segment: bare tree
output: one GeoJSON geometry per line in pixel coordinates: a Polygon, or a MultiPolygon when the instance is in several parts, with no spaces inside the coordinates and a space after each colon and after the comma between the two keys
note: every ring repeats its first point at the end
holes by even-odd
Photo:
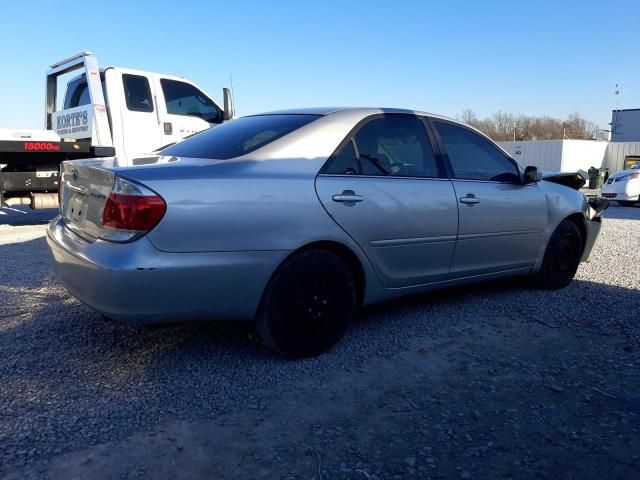
{"type": "Polygon", "coordinates": [[[467,108],[462,111],[457,117],[457,119],[469,125],[472,125],[478,121],[477,117],[475,113],[472,109],[467,108]]]}
{"type": "Polygon", "coordinates": [[[598,126],[595,122],[585,119],[577,112],[571,113],[565,121],[547,116],[538,117],[523,115],[515,116],[505,111],[498,111],[489,118],[479,119],[471,109],[465,109],[458,115],[458,119],[480,130],[496,141],[517,140],[547,140],[568,138],[573,139],[591,139],[598,126]]]}

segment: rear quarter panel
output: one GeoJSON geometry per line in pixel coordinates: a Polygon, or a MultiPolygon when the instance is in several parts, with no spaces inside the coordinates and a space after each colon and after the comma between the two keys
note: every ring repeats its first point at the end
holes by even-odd
{"type": "Polygon", "coordinates": [[[118,172],[122,176],[130,176],[158,192],[167,202],[167,213],[160,223],[148,236],[159,250],[176,252],[274,250],[292,250],[307,243],[319,240],[344,240],[349,239],[326,213],[316,195],[314,182],[317,174],[326,160],[362,115],[346,112],[321,118],[243,157],[221,161],[211,160],[181,159],[161,165],[168,157],[160,157],[158,164],[130,170],[125,168],[118,172]]]}
{"type": "Polygon", "coordinates": [[[167,202],[167,212],[158,226],[147,235],[158,249],[169,252],[241,251],[262,250],[293,250],[306,243],[318,240],[344,240],[345,236],[324,211],[315,193],[313,176],[307,173],[267,174],[261,171],[259,162],[244,161],[240,162],[226,162],[215,165],[180,169],[180,178],[145,180],[144,184],[157,191],[167,202]]]}
{"type": "Polygon", "coordinates": [[[146,178],[143,183],[161,194],[167,203],[167,212],[158,226],[147,235],[150,242],[161,251],[177,253],[203,252],[278,251],[289,253],[312,243],[322,241],[337,242],[349,248],[358,258],[363,269],[366,287],[364,303],[368,304],[388,297],[389,293],[381,286],[366,256],[359,247],[330,217],[321,205],[314,188],[315,173],[309,173],[309,169],[286,163],[317,162],[317,172],[325,159],[289,159],[273,161],[281,164],[265,173],[263,161],[230,161],[208,166],[182,168],[171,180],[146,178]]]}

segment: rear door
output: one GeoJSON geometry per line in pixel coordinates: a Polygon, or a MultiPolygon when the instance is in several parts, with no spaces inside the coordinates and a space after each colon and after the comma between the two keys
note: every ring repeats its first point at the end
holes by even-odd
{"type": "Polygon", "coordinates": [[[329,160],[316,180],[317,193],[325,208],[332,217],[360,246],[367,255],[383,284],[388,287],[403,287],[439,281],[447,278],[454,249],[458,224],[456,197],[451,183],[436,159],[425,122],[416,116],[391,114],[371,117],[348,137],[329,160]]]}
{"type": "Polygon", "coordinates": [[[155,94],[152,82],[148,76],[140,74],[128,73],[121,73],[121,80],[123,99],[121,106],[120,113],[122,120],[122,128],[121,133],[123,140],[123,146],[126,156],[130,159],[150,153],[162,146],[162,140],[157,107],[154,102],[155,94]]]}
{"type": "Polygon", "coordinates": [[[162,126],[162,137],[163,145],[170,144],[188,136],[209,128],[223,122],[223,112],[212,99],[207,96],[204,92],[194,85],[185,81],[167,78],[157,77],[157,88],[160,94],[158,97],[160,105],[160,115],[162,126]]]}
{"type": "Polygon", "coordinates": [[[546,197],[537,184],[523,185],[516,163],[485,138],[472,130],[458,124],[441,120],[433,120],[434,130],[448,166],[458,202],[459,214],[458,240],[451,268],[451,278],[463,277],[530,267],[535,263],[544,241],[544,231],[547,221],[546,197]]]}

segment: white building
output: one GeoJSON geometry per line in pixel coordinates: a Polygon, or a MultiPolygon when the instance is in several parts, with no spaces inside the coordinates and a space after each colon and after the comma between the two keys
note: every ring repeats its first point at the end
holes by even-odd
{"type": "Polygon", "coordinates": [[[505,150],[523,166],[535,166],[544,171],[551,171],[573,172],[580,171],[587,172],[591,167],[608,169],[610,174],[627,168],[636,163],[640,163],[640,142],[615,142],[588,140],[566,140],[520,141],[498,142],[505,150]]]}
{"type": "Polygon", "coordinates": [[[612,173],[630,168],[632,165],[640,163],[640,142],[611,142],[607,149],[604,166],[609,169],[609,172],[612,173]]]}

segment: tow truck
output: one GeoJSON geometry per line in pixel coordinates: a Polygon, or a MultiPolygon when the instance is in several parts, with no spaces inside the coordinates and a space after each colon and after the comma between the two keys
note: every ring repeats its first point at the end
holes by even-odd
{"type": "Polygon", "coordinates": [[[118,67],[99,68],[97,58],[90,52],[84,51],[52,65],[46,74],[45,118],[43,130],[25,129],[0,129],[0,206],[29,205],[34,209],[58,207],[58,179],[60,164],[63,160],[102,157],[115,157],[119,165],[129,165],[166,145],[175,143],[188,136],[232,119],[234,115],[231,90],[223,88],[223,108],[219,107],[215,101],[193,82],[182,77],[118,67]],[[60,77],[76,71],[82,72],[68,81],[60,109],[56,110],[60,77]]]}

